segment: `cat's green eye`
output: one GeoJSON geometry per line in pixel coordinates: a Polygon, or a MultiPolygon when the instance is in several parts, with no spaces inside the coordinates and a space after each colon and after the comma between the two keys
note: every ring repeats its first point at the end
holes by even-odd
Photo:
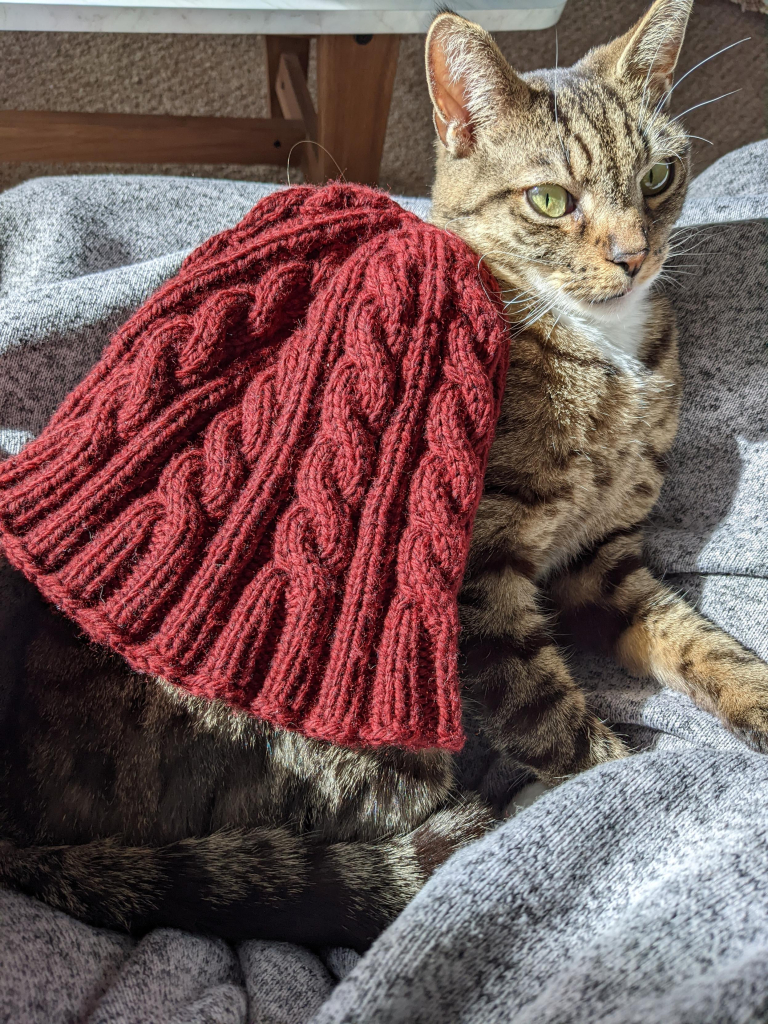
{"type": "Polygon", "coordinates": [[[653,196],[658,194],[665,190],[671,182],[672,176],[672,168],[670,162],[660,162],[653,165],[646,173],[641,180],[641,190],[645,196],[653,196]]]}
{"type": "Polygon", "coordinates": [[[546,184],[533,187],[527,190],[527,198],[536,211],[550,218],[559,218],[572,211],[575,206],[574,199],[566,189],[556,184],[546,184]]]}

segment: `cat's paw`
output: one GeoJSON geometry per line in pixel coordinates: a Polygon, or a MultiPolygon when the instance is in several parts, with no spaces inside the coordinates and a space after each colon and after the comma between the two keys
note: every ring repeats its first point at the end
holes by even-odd
{"type": "Polygon", "coordinates": [[[725,726],[752,748],[763,753],[768,753],[768,665],[755,658],[727,668],[720,680],[721,686],[717,711],[725,726]]]}
{"type": "Polygon", "coordinates": [[[539,769],[538,773],[541,780],[550,785],[559,783],[577,774],[603,763],[628,756],[632,752],[614,731],[594,714],[587,714],[580,723],[572,736],[569,748],[563,742],[559,747],[556,758],[546,771],[539,769]]]}
{"type": "Polygon", "coordinates": [[[605,762],[628,756],[632,752],[615,732],[598,717],[590,714],[585,723],[585,727],[588,740],[588,747],[584,761],[579,770],[584,770],[605,762]]]}

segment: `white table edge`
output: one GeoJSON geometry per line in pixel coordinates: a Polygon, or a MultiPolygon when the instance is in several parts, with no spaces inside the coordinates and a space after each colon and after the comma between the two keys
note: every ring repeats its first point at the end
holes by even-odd
{"type": "MultiPolygon", "coordinates": [[[[305,9],[278,9],[264,6],[247,9],[242,7],[146,6],[124,6],[120,4],[84,4],[30,3],[23,1],[0,3],[0,31],[33,31],[198,34],[262,34],[291,35],[424,33],[433,17],[434,6],[420,10],[368,9],[311,9],[311,0],[305,9]]],[[[467,9],[457,5],[458,11],[490,31],[517,31],[546,29],[557,23],[567,0],[539,0],[539,7],[533,0],[530,7],[514,9],[487,8],[467,9]]]]}

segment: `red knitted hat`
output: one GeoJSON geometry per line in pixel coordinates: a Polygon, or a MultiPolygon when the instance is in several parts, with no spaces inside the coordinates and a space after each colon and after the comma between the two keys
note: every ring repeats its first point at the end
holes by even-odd
{"type": "Polygon", "coordinates": [[[506,332],[475,256],[457,237],[422,222],[376,190],[337,184],[283,190],[259,202],[239,224],[202,244],[171,279],[116,333],[97,366],[64,402],[41,435],[0,467],[0,538],[7,557],[93,639],[116,650],[136,669],[162,676],[198,695],[220,699],[280,726],[341,744],[460,748],[463,742],[457,660],[457,598],[503,388],[507,349],[506,332]]]}

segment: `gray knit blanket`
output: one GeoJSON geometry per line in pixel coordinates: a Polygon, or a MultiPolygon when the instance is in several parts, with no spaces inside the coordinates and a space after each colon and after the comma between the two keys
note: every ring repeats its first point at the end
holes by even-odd
{"type": "MultiPolygon", "coordinates": [[[[247,1024],[598,1024],[741,1024],[768,1020],[768,758],[750,751],[683,696],[627,675],[605,661],[574,657],[573,666],[599,712],[641,752],[625,761],[601,766],[540,797],[492,834],[450,859],[363,959],[348,950],[311,950],[282,943],[251,941],[237,946],[167,928],[138,940],[85,926],[26,897],[0,890],[0,1020],[20,1024],[247,1024]]],[[[670,289],[679,317],[685,385],[684,410],[668,479],[647,536],[651,563],[711,619],[768,659],[768,141],[729,154],[694,181],[679,227],[680,256],[670,289]]],[[[188,250],[241,217],[271,187],[237,182],[131,177],[80,177],[33,180],[0,196],[0,454],[12,454],[40,430],[59,403],[97,359],[109,336],[177,268],[188,250]]],[[[402,201],[423,216],[427,201],[402,201]]]]}

